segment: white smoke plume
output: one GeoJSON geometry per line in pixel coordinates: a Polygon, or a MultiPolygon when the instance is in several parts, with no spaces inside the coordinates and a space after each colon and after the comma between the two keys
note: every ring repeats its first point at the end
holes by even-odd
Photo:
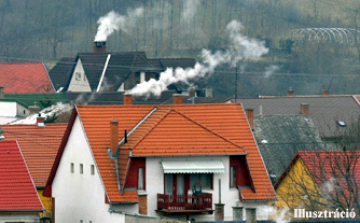
{"type": "Polygon", "coordinates": [[[160,74],[159,80],[151,79],[149,81],[138,84],[132,89],[126,92],[135,96],[144,96],[149,97],[151,93],[155,96],[160,96],[163,91],[167,90],[168,85],[179,82],[188,83],[192,80],[199,77],[204,77],[213,73],[216,67],[224,64],[228,64],[234,67],[236,66],[237,62],[247,60],[257,60],[264,54],[268,53],[268,49],[264,45],[264,43],[254,39],[250,39],[243,35],[241,33],[242,26],[240,22],[234,20],[228,24],[226,28],[229,36],[229,44],[227,50],[223,51],[217,51],[214,53],[203,48],[202,53],[203,63],[196,63],[194,67],[186,69],[178,68],[174,69],[172,68],[168,68],[160,74]]]}
{"type": "Polygon", "coordinates": [[[58,116],[60,114],[71,111],[73,108],[74,107],[69,104],[65,104],[61,102],[58,102],[58,103],[49,107],[45,108],[39,112],[39,114],[33,114],[29,116],[24,119],[21,119],[14,122],[8,124],[16,124],[36,124],[38,115],[45,118],[45,120],[54,116],[58,116]]]}
{"type": "Polygon", "coordinates": [[[99,18],[97,22],[99,24],[96,36],[95,37],[95,41],[106,41],[108,36],[112,34],[112,33],[121,29],[122,30],[126,32],[128,32],[128,28],[130,27],[134,27],[136,23],[136,20],[142,16],[144,11],[141,7],[133,10],[129,10],[127,11],[127,15],[121,15],[117,12],[111,11],[107,14],[104,16],[99,18]]]}
{"type": "Polygon", "coordinates": [[[279,67],[275,65],[271,65],[271,66],[265,68],[264,77],[266,78],[270,77],[273,73],[280,69],[279,67]]]}

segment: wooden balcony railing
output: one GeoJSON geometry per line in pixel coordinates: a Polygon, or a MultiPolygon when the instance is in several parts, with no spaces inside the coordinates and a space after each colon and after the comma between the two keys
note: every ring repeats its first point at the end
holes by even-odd
{"type": "Polygon", "coordinates": [[[190,210],[195,211],[208,211],[212,209],[212,194],[208,193],[203,193],[199,195],[177,195],[177,196],[161,194],[157,194],[157,209],[160,210],[168,212],[174,212],[190,210]]]}

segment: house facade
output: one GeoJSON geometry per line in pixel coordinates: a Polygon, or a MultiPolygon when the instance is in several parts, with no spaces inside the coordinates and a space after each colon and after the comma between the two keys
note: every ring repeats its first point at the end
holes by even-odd
{"type": "MultiPolygon", "coordinates": [[[[288,218],[312,218],[312,215],[302,216],[295,216],[296,210],[303,209],[310,212],[328,210],[338,210],[339,212],[349,210],[353,210],[357,213],[360,208],[358,204],[360,199],[359,195],[360,175],[359,167],[360,155],[358,151],[300,151],[294,157],[275,185],[278,200],[276,201],[275,205],[278,210],[288,210],[287,215],[288,218]]],[[[333,215],[331,218],[340,218],[333,215]]]]}
{"type": "MultiPolygon", "coordinates": [[[[49,73],[56,91],[73,92],[124,92],[134,87],[138,84],[151,79],[158,79],[160,74],[168,68],[176,68],[180,67],[184,69],[195,65],[196,60],[192,58],[147,58],[145,52],[106,52],[106,44],[98,48],[94,47],[94,52],[86,53],[78,53],[76,57],[72,58],[62,58],[49,73]]],[[[178,84],[170,86],[171,90],[182,91],[187,90],[189,86],[183,87],[178,84]]],[[[205,92],[205,88],[201,89],[205,92]]]]}
{"type": "Polygon", "coordinates": [[[17,120],[28,116],[30,113],[29,109],[23,104],[13,100],[0,99],[0,124],[5,124],[10,123],[17,120]]]}
{"type": "Polygon", "coordinates": [[[233,205],[254,210],[258,208],[259,218],[265,218],[259,208],[276,198],[260,154],[241,106],[237,104],[219,104],[189,105],[181,104],[182,97],[174,96],[175,105],[133,105],[131,95],[124,95],[124,105],[110,106],[77,106],[73,113],[47,183],[44,195],[54,199],[54,220],[60,222],[76,221],[107,222],[123,222],[126,214],[156,217],[167,217],[176,219],[215,220],[216,202],[223,204],[224,219],[233,220],[233,205]]]}

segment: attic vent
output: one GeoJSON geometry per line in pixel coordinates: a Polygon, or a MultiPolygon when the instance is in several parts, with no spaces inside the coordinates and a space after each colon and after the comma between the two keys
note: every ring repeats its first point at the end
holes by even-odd
{"type": "Polygon", "coordinates": [[[337,125],[341,127],[346,127],[346,123],[343,121],[339,120],[335,122],[337,123],[337,125]]]}

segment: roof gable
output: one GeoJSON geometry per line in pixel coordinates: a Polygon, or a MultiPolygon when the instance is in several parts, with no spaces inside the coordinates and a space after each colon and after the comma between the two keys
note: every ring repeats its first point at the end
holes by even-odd
{"type": "Polygon", "coordinates": [[[10,93],[37,93],[54,92],[54,88],[46,70],[42,63],[0,63],[0,77],[2,85],[6,85],[4,92],[5,94],[10,93]]]}
{"type": "MultiPolygon", "coordinates": [[[[128,143],[126,147],[132,148],[132,152],[133,156],[161,156],[184,155],[213,155],[217,154],[221,155],[228,154],[237,154],[241,153],[246,154],[245,150],[237,144],[214,132],[210,129],[191,119],[182,113],[174,109],[160,109],[161,111],[155,111],[163,114],[156,121],[151,118],[147,119],[128,139],[128,143]]],[[[152,114],[152,116],[156,116],[156,114],[152,114]]]]}
{"type": "Polygon", "coordinates": [[[15,141],[6,141],[0,141],[0,210],[3,211],[41,211],[43,208],[39,198],[33,182],[31,178],[23,157],[20,151],[19,146],[15,141]]]}
{"type": "Polygon", "coordinates": [[[0,126],[3,130],[3,134],[7,140],[17,140],[20,146],[31,175],[37,187],[44,187],[48,178],[57,153],[59,148],[60,143],[63,137],[65,129],[67,125],[65,122],[60,124],[46,124],[46,126],[40,127],[36,125],[2,125],[0,126]],[[38,161],[41,159],[41,162],[38,161]]]}

